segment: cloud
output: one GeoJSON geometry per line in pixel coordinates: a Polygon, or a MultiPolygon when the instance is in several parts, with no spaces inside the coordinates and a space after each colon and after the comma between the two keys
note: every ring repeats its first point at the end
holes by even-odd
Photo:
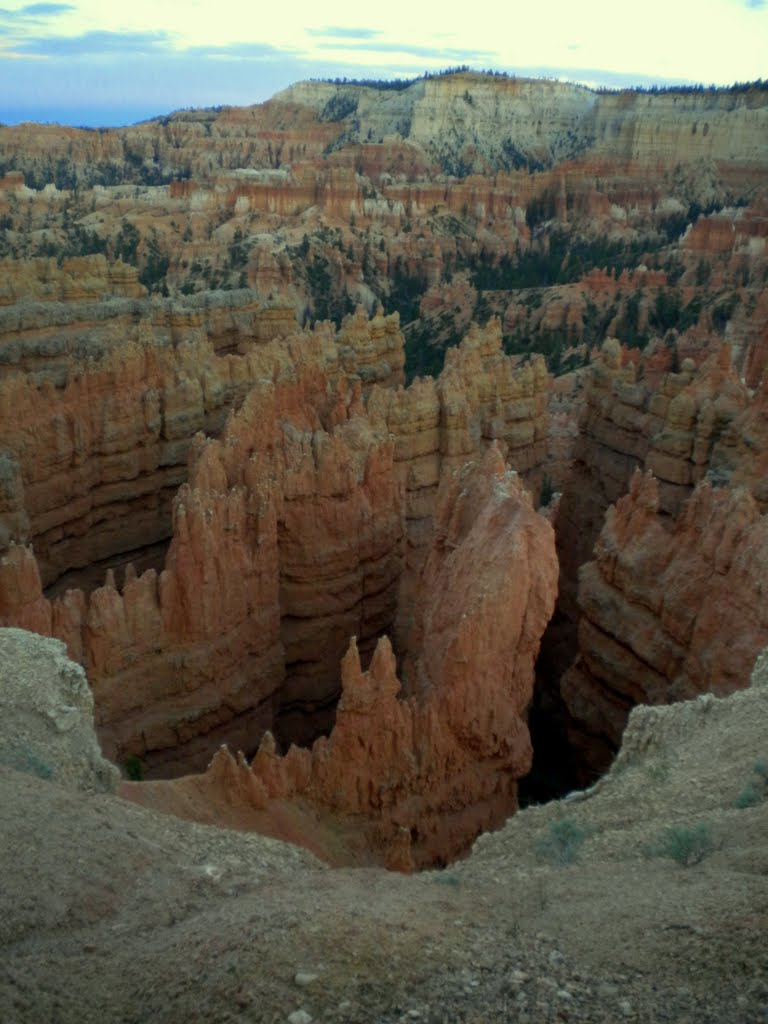
{"type": "Polygon", "coordinates": [[[66,3],[35,3],[16,10],[0,8],[0,19],[13,22],[34,21],[46,16],[54,16],[76,10],[76,6],[66,3]]]}
{"type": "Polygon", "coordinates": [[[378,42],[368,43],[322,42],[317,44],[317,49],[331,50],[365,51],[375,54],[382,53],[400,53],[418,57],[425,57],[449,62],[454,61],[467,62],[492,61],[497,57],[494,51],[434,47],[414,45],[409,43],[382,43],[378,42]]]}
{"type": "Polygon", "coordinates": [[[131,54],[148,53],[156,53],[169,45],[171,37],[166,31],[125,33],[106,31],[92,31],[76,36],[31,37],[14,43],[14,52],[29,55],[52,57],[91,56],[104,54],[124,56],[131,54]]]}
{"type": "Polygon", "coordinates": [[[381,31],[366,28],[333,26],[325,26],[327,27],[306,29],[306,31],[309,35],[317,37],[327,37],[355,39],[370,39],[375,37],[381,35],[381,31]]]}
{"type": "Polygon", "coordinates": [[[281,58],[292,55],[295,51],[289,48],[281,48],[265,43],[258,43],[243,42],[217,46],[195,46],[187,48],[183,51],[185,55],[204,59],[211,58],[247,59],[265,60],[281,58]]]}
{"type": "Polygon", "coordinates": [[[141,32],[115,32],[103,30],[95,30],[75,36],[39,36],[20,38],[13,45],[14,56],[58,58],[109,56],[118,60],[143,55],[150,55],[156,60],[162,58],[177,61],[183,57],[195,60],[269,60],[290,58],[296,51],[285,47],[279,48],[270,44],[255,42],[242,42],[223,45],[203,45],[181,48],[174,47],[172,34],[164,30],[141,32]]]}
{"type": "Polygon", "coordinates": [[[22,8],[20,13],[31,16],[44,15],[56,15],[64,13],[68,11],[76,10],[76,6],[66,3],[33,3],[22,8]]]}

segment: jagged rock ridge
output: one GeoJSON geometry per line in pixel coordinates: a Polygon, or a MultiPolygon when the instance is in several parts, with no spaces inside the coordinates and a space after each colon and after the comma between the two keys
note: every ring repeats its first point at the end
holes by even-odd
{"type": "MultiPolygon", "coordinates": [[[[25,448],[8,431],[16,468],[9,476],[21,541],[31,535],[34,549],[11,543],[0,561],[0,613],[3,621],[61,637],[87,669],[95,693],[98,729],[110,757],[140,756],[148,773],[201,769],[222,739],[252,752],[268,726],[284,741],[307,741],[330,727],[339,690],[338,664],[353,634],[366,660],[383,632],[394,632],[404,646],[415,584],[429,540],[439,480],[497,438],[510,446],[510,458],[534,482],[544,456],[546,374],[540,360],[516,370],[502,353],[499,323],[470,333],[438,384],[428,380],[391,393],[374,382],[366,411],[362,399],[372,347],[397,344],[396,319],[364,321],[358,315],[344,323],[337,341],[329,329],[265,341],[242,339],[242,353],[219,357],[203,342],[158,349],[172,381],[182,381],[193,407],[180,405],[173,450],[185,455],[184,482],[171,502],[170,545],[156,564],[139,575],[128,565],[124,582],[109,571],[105,585],[91,592],[56,587],[51,601],[43,595],[37,547],[46,552],[46,536],[24,503],[34,484],[41,506],[57,502],[70,517],[79,508],[56,489],[45,499],[46,434],[29,430],[25,448]],[[248,395],[216,441],[191,438],[200,423],[200,396],[227,394],[219,382],[223,373],[248,395]],[[341,367],[352,373],[356,351],[367,370],[350,384],[341,367]],[[413,436],[414,420],[429,427],[413,436]]],[[[127,369],[125,430],[116,443],[129,451],[106,462],[114,476],[109,486],[150,545],[156,538],[141,517],[143,487],[133,465],[166,442],[166,430],[131,417],[131,402],[143,409],[165,378],[142,378],[142,369],[157,366],[155,344],[148,338],[136,363],[136,346],[122,346],[105,363],[127,369]]],[[[104,435],[88,426],[102,417],[99,404],[77,404],[82,397],[100,393],[110,411],[101,362],[74,370],[62,392],[45,382],[37,389],[32,375],[9,377],[5,387],[25,397],[31,425],[39,401],[65,402],[71,431],[98,449],[104,435]]],[[[75,458],[89,471],[84,490],[90,503],[99,504],[100,461],[80,455],[70,446],[53,445],[58,477],[69,486],[82,486],[77,475],[65,470],[75,458]]],[[[122,551],[125,539],[107,511],[102,534],[77,519],[69,529],[98,560],[122,551]]],[[[82,549],[61,543],[59,572],[64,583],[83,556],[82,549]]],[[[397,352],[377,364],[382,382],[402,367],[402,335],[397,352]]],[[[170,409],[168,386],[157,406],[170,409]]]]}
{"type": "MultiPolygon", "coordinates": [[[[354,639],[340,666],[342,692],[331,737],[318,739],[310,750],[292,747],[285,757],[276,756],[271,735],[266,737],[251,764],[223,750],[214,758],[205,776],[156,785],[146,798],[157,806],[178,807],[195,803],[194,794],[204,790],[208,807],[227,799],[232,818],[255,807],[279,820],[285,801],[300,801],[337,820],[358,820],[368,833],[368,847],[391,867],[405,870],[454,859],[481,830],[497,827],[516,809],[516,780],[529,771],[531,750],[525,720],[540,637],[551,614],[556,596],[557,567],[552,527],[533,508],[519,477],[507,469],[495,445],[479,463],[470,464],[444,481],[438,502],[434,539],[417,587],[415,621],[400,679],[389,639],[380,639],[368,669],[364,673],[354,639]]],[[[140,786],[132,798],[144,800],[140,786]]]]}

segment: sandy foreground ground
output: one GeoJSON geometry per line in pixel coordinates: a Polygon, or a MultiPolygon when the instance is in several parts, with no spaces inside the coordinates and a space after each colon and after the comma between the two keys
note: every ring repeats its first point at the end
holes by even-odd
{"type": "Polygon", "coordinates": [[[262,1022],[501,1022],[618,1021],[740,1024],[768,1022],[768,799],[755,766],[768,759],[768,687],[756,685],[723,701],[707,696],[691,703],[635,711],[612,772],[590,791],[520,813],[499,832],[481,837],[469,858],[442,871],[403,876],[376,869],[332,869],[295,847],[259,836],[193,824],[135,806],[113,795],[62,787],[35,763],[0,769],[0,1020],[5,1024],[203,1024],[262,1022]],[[698,861],[687,865],[661,854],[672,826],[672,851],[698,861]],[[755,798],[747,808],[735,805],[750,784],[755,798]]]}

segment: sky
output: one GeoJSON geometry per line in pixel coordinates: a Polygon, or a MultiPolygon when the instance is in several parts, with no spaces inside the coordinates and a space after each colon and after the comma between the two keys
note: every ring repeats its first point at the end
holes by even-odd
{"type": "Polygon", "coordinates": [[[460,64],[479,70],[491,68],[524,77],[546,77],[607,86],[695,83],[725,85],[768,77],[768,0],[564,0],[476,0],[454,5],[445,0],[391,0],[373,5],[351,0],[295,0],[265,4],[232,0],[83,0],[34,3],[0,0],[0,122],[7,124],[28,120],[92,126],[127,124],[184,107],[259,103],[297,80],[325,77],[406,78],[460,64]]]}

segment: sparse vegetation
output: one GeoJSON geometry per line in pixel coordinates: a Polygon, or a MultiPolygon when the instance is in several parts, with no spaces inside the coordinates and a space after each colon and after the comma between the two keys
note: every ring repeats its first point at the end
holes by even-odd
{"type": "Polygon", "coordinates": [[[435,872],[432,876],[434,881],[438,884],[440,884],[455,888],[458,888],[461,884],[460,879],[455,873],[447,871],[440,872],[435,872]]]}
{"type": "Polygon", "coordinates": [[[761,759],[754,763],[751,778],[741,791],[735,801],[734,807],[742,809],[758,805],[768,798],[768,760],[761,759]]]}
{"type": "Polygon", "coordinates": [[[36,755],[27,744],[16,743],[10,750],[0,756],[0,763],[17,771],[36,776],[41,779],[48,780],[52,779],[54,774],[53,767],[36,755]]]}
{"type": "Polygon", "coordinates": [[[662,756],[654,759],[646,765],[645,771],[653,783],[660,785],[668,781],[670,773],[670,763],[666,756],[662,756]]]}
{"type": "Polygon", "coordinates": [[[716,848],[711,826],[707,823],[702,822],[692,826],[670,826],[661,834],[656,844],[648,850],[650,856],[670,858],[683,867],[687,867],[697,864],[716,848]]]}
{"type": "Polygon", "coordinates": [[[337,93],[328,100],[323,109],[320,115],[320,120],[326,122],[336,122],[341,121],[350,115],[356,112],[358,107],[358,98],[353,96],[339,94],[337,93]]]}
{"type": "Polygon", "coordinates": [[[738,293],[734,292],[728,296],[719,301],[712,311],[712,322],[714,327],[720,331],[724,331],[739,301],[738,293]]]}
{"type": "Polygon", "coordinates": [[[149,292],[157,292],[164,295],[168,294],[166,278],[170,263],[169,257],[161,248],[154,232],[146,244],[146,253],[143,267],[139,272],[139,281],[146,286],[149,292]]]}
{"type": "Polygon", "coordinates": [[[590,834],[589,830],[577,824],[573,819],[565,817],[551,823],[546,834],[537,841],[535,848],[536,859],[555,865],[568,865],[574,863],[578,860],[581,847],[590,834]]]}

